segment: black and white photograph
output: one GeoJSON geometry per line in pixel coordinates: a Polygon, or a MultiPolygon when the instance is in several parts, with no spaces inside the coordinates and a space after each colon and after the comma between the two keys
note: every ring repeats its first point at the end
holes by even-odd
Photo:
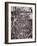
{"type": "Polygon", "coordinates": [[[11,39],[24,39],[29,38],[27,39],[32,38],[32,16],[33,12],[32,11],[32,7],[20,7],[16,6],[18,7],[11,7],[11,39]]]}
{"type": "Polygon", "coordinates": [[[6,43],[27,43],[31,42],[31,43],[36,41],[36,12],[35,14],[36,10],[36,4],[34,3],[18,3],[20,2],[16,3],[10,2],[12,3],[6,3],[6,9],[5,7],[6,11],[5,9],[6,13],[6,25],[7,23],[6,28],[7,30],[5,32],[5,39],[6,43]]]}

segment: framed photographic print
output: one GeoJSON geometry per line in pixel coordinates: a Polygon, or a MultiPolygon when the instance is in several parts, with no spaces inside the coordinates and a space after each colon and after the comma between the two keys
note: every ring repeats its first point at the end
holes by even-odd
{"type": "Polygon", "coordinates": [[[5,2],[5,43],[8,44],[23,43],[31,43],[36,42],[36,4],[34,3],[28,3],[16,2],[5,2]]]}

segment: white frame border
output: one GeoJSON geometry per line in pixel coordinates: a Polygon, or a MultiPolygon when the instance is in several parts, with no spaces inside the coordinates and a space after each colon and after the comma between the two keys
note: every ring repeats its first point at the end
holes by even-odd
{"type": "Polygon", "coordinates": [[[35,6],[33,5],[26,4],[28,5],[24,4],[25,5],[21,4],[23,5],[19,4],[8,4],[8,15],[9,19],[8,20],[9,24],[8,31],[8,41],[9,43],[20,42],[26,42],[31,41],[35,41],[35,6]],[[33,38],[31,39],[20,39],[22,40],[18,39],[17,40],[15,39],[16,40],[11,40],[11,6],[19,6],[23,7],[21,6],[28,7],[32,7],[33,9],[33,16],[32,14],[33,18],[33,30],[32,35],[33,33],[33,38]]]}

